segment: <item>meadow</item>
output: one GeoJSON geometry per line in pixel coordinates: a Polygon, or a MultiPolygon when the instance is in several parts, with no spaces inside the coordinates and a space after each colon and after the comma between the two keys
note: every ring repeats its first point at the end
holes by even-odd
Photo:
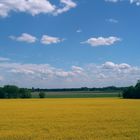
{"type": "MultiPolygon", "coordinates": [[[[115,97],[119,97],[121,95],[122,91],[118,92],[119,91],[104,92],[106,91],[102,92],[104,91],[62,91],[64,92],[60,91],[62,92],[56,91],[58,92],[43,92],[45,93],[45,97],[48,98],[104,98],[108,97],[106,98],[115,97]]],[[[39,98],[39,92],[32,92],[32,97],[35,98],[39,98]]]]}
{"type": "Polygon", "coordinates": [[[140,140],[140,100],[133,100],[114,98],[71,98],[51,99],[44,98],[46,99],[6,99],[0,100],[0,140],[140,140]]]}

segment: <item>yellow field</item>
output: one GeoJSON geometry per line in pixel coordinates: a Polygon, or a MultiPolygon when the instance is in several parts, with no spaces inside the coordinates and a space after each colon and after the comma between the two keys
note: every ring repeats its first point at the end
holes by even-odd
{"type": "Polygon", "coordinates": [[[104,99],[100,98],[98,99],[38,99],[32,99],[26,100],[22,99],[12,100],[0,100],[0,140],[140,140],[140,100],[135,100],[113,99],[104,99]]]}

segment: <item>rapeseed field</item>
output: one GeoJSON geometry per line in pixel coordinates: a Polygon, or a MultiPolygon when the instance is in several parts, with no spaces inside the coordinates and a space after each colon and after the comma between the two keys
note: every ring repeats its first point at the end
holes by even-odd
{"type": "Polygon", "coordinates": [[[0,140],[140,140],[140,100],[129,100],[113,98],[108,99],[106,98],[97,98],[93,99],[93,98],[82,99],[78,98],[69,99],[63,98],[65,99],[18,99],[0,100],[0,140]]]}

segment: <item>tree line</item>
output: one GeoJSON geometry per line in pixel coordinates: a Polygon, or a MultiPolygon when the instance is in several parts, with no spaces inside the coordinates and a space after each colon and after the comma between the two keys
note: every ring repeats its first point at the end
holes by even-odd
{"type": "Polygon", "coordinates": [[[32,96],[31,91],[28,89],[24,88],[20,88],[16,86],[12,85],[5,85],[4,87],[0,87],[0,98],[4,98],[2,99],[6,98],[10,98],[8,99],[13,98],[31,98],[32,96]]]}
{"type": "Polygon", "coordinates": [[[46,96],[45,92],[55,92],[72,91],[93,91],[94,93],[94,91],[98,92],[96,91],[103,92],[122,92],[122,97],[125,98],[140,99],[140,79],[135,86],[125,87],[114,87],[114,86],[99,88],[90,88],[86,87],[76,88],[71,88],[55,89],[41,89],[37,88],[37,89],[34,88],[30,89],[24,88],[20,88],[14,85],[5,85],[4,87],[0,87],[0,98],[28,98],[32,98],[32,92],[39,92],[39,98],[45,98],[46,96]]]}
{"type": "MultiPolygon", "coordinates": [[[[5,85],[4,87],[0,87],[0,98],[3,99],[7,99],[22,98],[32,98],[32,90],[30,89],[24,88],[20,88],[14,85],[5,85]]],[[[45,92],[39,92],[39,98],[45,98],[46,96],[45,92]]]]}
{"type": "Polygon", "coordinates": [[[95,88],[97,87],[90,88],[86,87],[76,88],[63,88],[49,89],[34,88],[31,89],[33,93],[34,92],[58,92],[73,91],[94,91],[99,92],[97,91],[102,92],[120,92],[124,90],[125,88],[126,87],[121,87],[109,86],[110,87],[95,88]]]}
{"type": "Polygon", "coordinates": [[[135,86],[131,86],[126,88],[123,90],[123,95],[122,93],[123,98],[134,99],[140,99],[140,80],[138,80],[137,84],[135,86]]]}

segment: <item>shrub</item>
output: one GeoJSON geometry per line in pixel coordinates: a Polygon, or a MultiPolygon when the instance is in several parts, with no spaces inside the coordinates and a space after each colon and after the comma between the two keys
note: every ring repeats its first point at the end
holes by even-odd
{"type": "Polygon", "coordinates": [[[39,94],[39,98],[45,98],[45,93],[44,92],[40,92],[39,94]]]}

